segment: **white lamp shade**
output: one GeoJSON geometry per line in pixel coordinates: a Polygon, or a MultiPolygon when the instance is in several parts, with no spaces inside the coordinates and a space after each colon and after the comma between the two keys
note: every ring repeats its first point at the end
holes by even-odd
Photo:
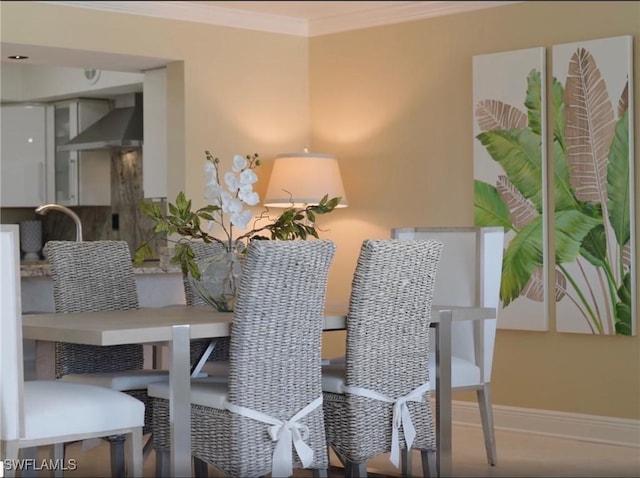
{"type": "Polygon", "coordinates": [[[342,198],[337,207],[347,207],[347,202],[337,159],[330,154],[306,153],[299,153],[278,155],[275,159],[264,203],[268,207],[304,207],[308,205],[317,205],[324,196],[328,194],[329,198],[338,197],[342,198]]]}

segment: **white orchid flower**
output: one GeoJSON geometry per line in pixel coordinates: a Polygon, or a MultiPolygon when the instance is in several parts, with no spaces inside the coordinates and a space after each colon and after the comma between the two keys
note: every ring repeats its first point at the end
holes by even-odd
{"type": "Polygon", "coordinates": [[[217,182],[217,169],[215,165],[211,162],[210,161],[206,161],[204,166],[206,183],[215,182],[217,182]]]}
{"type": "Polygon", "coordinates": [[[246,210],[238,213],[231,213],[231,220],[232,224],[241,229],[246,229],[249,223],[253,216],[252,212],[250,210],[246,210]]]}
{"type": "Polygon", "coordinates": [[[229,208],[231,203],[234,198],[229,191],[221,191],[220,195],[222,211],[225,213],[231,212],[229,208]]]}
{"type": "Polygon", "coordinates": [[[235,197],[230,196],[230,198],[227,204],[228,212],[233,213],[239,213],[244,209],[243,204],[241,200],[235,197]]]}
{"type": "Polygon", "coordinates": [[[221,186],[217,182],[213,181],[205,185],[205,197],[210,203],[215,205],[220,206],[220,197],[222,190],[221,186]]]}
{"type": "Polygon", "coordinates": [[[250,169],[246,169],[240,173],[239,178],[240,185],[251,184],[255,184],[258,180],[258,178],[254,171],[250,169]]]}
{"type": "Polygon", "coordinates": [[[236,173],[239,173],[247,167],[247,160],[242,155],[236,154],[233,159],[233,162],[232,171],[236,173]]]}
{"type": "Polygon", "coordinates": [[[227,172],[224,177],[225,183],[230,191],[235,192],[239,189],[239,180],[237,176],[233,173],[231,172],[227,172]]]}
{"type": "Polygon", "coordinates": [[[256,192],[252,191],[246,191],[246,192],[241,189],[238,194],[239,199],[243,201],[246,204],[250,206],[255,206],[260,201],[259,196],[256,192]]]}

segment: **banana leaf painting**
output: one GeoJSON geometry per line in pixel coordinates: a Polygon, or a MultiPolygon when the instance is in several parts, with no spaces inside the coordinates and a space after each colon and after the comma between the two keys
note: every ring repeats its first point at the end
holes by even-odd
{"type": "Polygon", "coordinates": [[[627,36],[553,46],[552,102],[553,106],[554,201],[555,263],[557,274],[564,280],[556,285],[556,327],[557,331],[606,335],[635,335],[637,324],[637,300],[633,300],[636,288],[635,281],[634,192],[632,117],[631,37],[627,36]]]}
{"type": "Polygon", "coordinates": [[[632,95],[631,36],[627,36],[554,46],[550,94],[545,96],[544,48],[474,56],[474,217],[477,226],[503,226],[507,233],[502,267],[501,306],[498,327],[526,330],[547,330],[547,315],[553,306],[557,331],[601,335],[635,335],[637,326],[635,213],[632,95]],[[547,143],[545,105],[553,105],[547,143]],[[553,150],[553,170],[547,173],[545,152],[553,150]]]}
{"type": "Polygon", "coordinates": [[[498,328],[524,330],[548,330],[548,288],[545,283],[548,244],[545,213],[547,209],[546,170],[546,128],[544,47],[477,56],[473,57],[474,139],[474,214],[476,226],[502,226],[505,230],[505,244],[500,295],[501,305],[498,316],[498,328]]]}

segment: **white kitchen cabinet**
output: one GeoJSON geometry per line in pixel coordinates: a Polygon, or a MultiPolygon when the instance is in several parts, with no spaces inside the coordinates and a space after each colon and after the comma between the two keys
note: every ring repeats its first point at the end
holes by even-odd
{"type": "Polygon", "coordinates": [[[54,136],[53,140],[54,146],[52,156],[49,161],[48,174],[48,187],[54,193],[49,195],[51,202],[69,206],[111,206],[111,157],[109,151],[58,151],[58,147],[64,144],[91,125],[110,111],[110,104],[108,100],[90,99],[79,99],[55,103],[49,106],[49,123],[53,125],[54,136]]]}
{"type": "Polygon", "coordinates": [[[47,196],[46,171],[46,107],[42,105],[29,105],[2,105],[0,128],[1,135],[0,178],[0,206],[5,207],[36,207],[45,202],[47,196]]]}

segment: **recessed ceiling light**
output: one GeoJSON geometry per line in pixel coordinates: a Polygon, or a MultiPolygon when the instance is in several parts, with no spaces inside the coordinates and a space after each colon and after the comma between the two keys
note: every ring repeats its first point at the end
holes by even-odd
{"type": "Polygon", "coordinates": [[[28,56],[20,55],[11,55],[7,58],[17,60],[24,60],[29,58],[28,56]]]}

